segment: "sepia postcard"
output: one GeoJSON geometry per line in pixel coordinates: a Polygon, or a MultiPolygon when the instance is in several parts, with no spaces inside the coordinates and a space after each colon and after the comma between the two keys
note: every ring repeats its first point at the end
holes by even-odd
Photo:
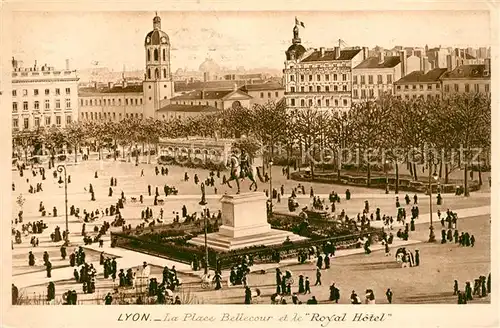
{"type": "Polygon", "coordinates": [[[461,2],[272,2],[93,2],[53,3],[3,2],[0,25],[1,60],[0,93],[3,159],[2,166],[2,327],[176,326],[301,326],[316,327],[351,326],[498,327],[498,214],[498,133],[492,128],[498,120],[498,2],[461,2]]]}

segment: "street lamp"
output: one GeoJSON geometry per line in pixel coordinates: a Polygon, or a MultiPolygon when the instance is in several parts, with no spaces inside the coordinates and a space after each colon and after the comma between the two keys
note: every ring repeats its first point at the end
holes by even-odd
{"type": "Polygon", "coordinates": [[[60,176],[58,183],[60,184],[64,183],[65,203],[65,228],[66,232],[65,237],[65,245],[69,245],[69,238],[68,209],[68,205],[67,184],[67,175],[66,166],[61,164],[60,163],[57,167],[57,172],[62,173],[64,172],[64,181],[62,181],[62,176],[60,176]]]}
{"type": "Polygon", "coordinates": [[[384,167],[385,175],[386,185],[386,189],[385,191],[387,195],[389,192],[388,181],[388,177],[387,166],[389,162],[388,160],[385,160],[384,167]]]}
{"type": "Polygon", "coordinates": [[[269,161],[269,190],[270,212],[272,212],[272,208],[273,204],[272,201],[273,197],[272,190],[272,172],[273,160],[269,161]]]}
{"type": "Polygon", "coordinates": [[[208,275],[208,269],[209,265],[208,254],[207,233],[207,223],[206,206],[207,204],[205,194],[205,186],[203,182],[201,184],[201,188],[202,196],[200,201],[199,204],[201,206],[203,219],[204,219],[204,234],[205,254],[205,268],[204,273],[208,275]]]}
{"type": "Polygon", "coordinates": [[[432,175],[431,174],[431,164],[435,164],[434,163],[433,161],[429,162],[429,174],[428,179],[429,187],[429,197],[430,203],[429,201],[430,219],[430,224],[429,231],[430,229],[429,236],[429,242],[435,242],[435,237],[433,225],[433,215],[432,210],[433,212],[432,205],[432,181],[431,176],[435,180],[433,181],[437,181],[438,177],[438,176],[435,171],[432,175]]]}

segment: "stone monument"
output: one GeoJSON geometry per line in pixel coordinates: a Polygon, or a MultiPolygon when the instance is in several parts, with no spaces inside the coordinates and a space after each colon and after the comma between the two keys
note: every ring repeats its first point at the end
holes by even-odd
{"type": "MultiPolygon", "coordinates": [[[[207,234],[207,243],[209,248],[221,251],[229,251],[242,248],[254,246],[265,246],[281,244],[288,238],[291,242],[307,239],[307,238],[296,235],[291,232],[275,229],[271,229],[270,225],[267,221],[267,210],[266,206],[267,198],[263,192],[252,192],[233,195],[225,195],[221,197],[222,209],[222,225],[219,229],[219,232],[207,234]]],[[[188,242],[199,246],[204,246],[205,242],[204,235],[202,233],[188,242]]]]}

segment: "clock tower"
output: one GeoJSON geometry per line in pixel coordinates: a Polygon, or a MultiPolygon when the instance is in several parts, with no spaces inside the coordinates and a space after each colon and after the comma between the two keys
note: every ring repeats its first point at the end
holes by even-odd
{"type": "Polygon", "coordinates": [[[153,20],[153,30],[147,34],[144,45],[145,49],[145,58],[146,62],[145,73],[145,78],[143,82],[144,106],[144,118],[156,117],[156,111],[162,107],[168,104],[169,100],[173,97],[174,87],[172,79],[170,63],[170,41],[168,35],[161,30],[161,18],[156,14],[153,20]]]}

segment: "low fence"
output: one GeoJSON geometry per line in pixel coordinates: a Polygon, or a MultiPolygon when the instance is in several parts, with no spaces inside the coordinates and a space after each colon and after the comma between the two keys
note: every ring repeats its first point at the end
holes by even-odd
{"type": "MultiPolygon", "coordinates": [[[[361,247],[357,244],[358,239],[368,237],[375,241],[380,240],[383,233],[383,229],[371,228],[360,232],[347,235],[335,236],[319,239],[310,239],[297,242],[280,244],[266,247],[262,246],[250,247],[228,252],[222,252],[209,249],[208,255],[209,265],[212,269],[218,268],[225,269],[241,262],[242,258],[246,256],[253,258],[253,263],[270,263],[277,262],[281,259],[296,257],[300,251],[308,249],[312,247],[322,247],[328,243],[335,245],[336,249],[343,249],[361,247]]],[[[205,251],[204,247],[187,244],[184,240],[161,243],[153,242],[128,235],[120,233],[111,233],[112,246],[116,247],[120,247],[155,256],[166,258],[183,263],[191,264],[195,255],[200,261],[205,255],[205,251]]]]}
{"type": "MultiPolygon", "coordinates": [[[[349,186],[353,186],[368,187],[367,182],[368,180],[366,176],[354,176],[343,174],[340,175],[340,180],[337,174],[333,173],[328,174],[320,173],[315,173],[313,181],[315,182],[329,184],[339,184],[349,186]]],[[[399,190],[404,191],[427,193],[428,191],[428,183],[423,181],[414,181],[409,179],[401,178],[399,180],[399,190]]],[[[370,188],[385,189],[387,180],[387,182],[390,189],[395,189],[396,179],[395,177],[386,177],[370,177],[370,188]]],[[[437,193],[439,188],[441,193],[455,193],[457,186],[463,183],[459,183],[439,184],[435,183],[431,185],[433,193],[437,193]]],[[[291,179],[298,181],[311,182],[311,175],[303,172],[294,172],[290,174],[291,179]]],[[[480,189],[480,184],[476,181],[469,181],[468,187],[470,191],[476,191],[480,189]]]]}

